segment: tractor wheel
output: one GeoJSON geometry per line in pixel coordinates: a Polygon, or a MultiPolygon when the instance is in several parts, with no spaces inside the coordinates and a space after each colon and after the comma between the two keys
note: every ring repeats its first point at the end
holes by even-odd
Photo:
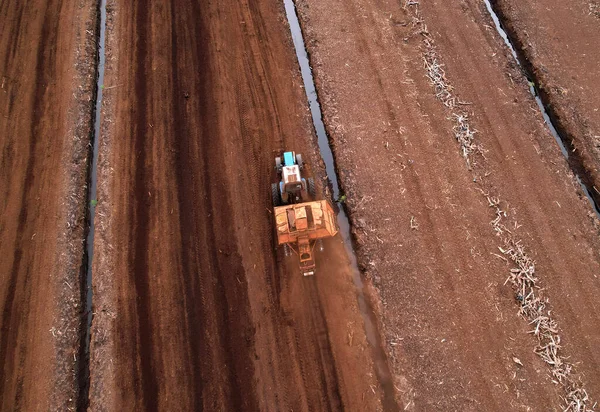
{"type": "Polygon", "coordinates": [[[296,154],[296,162],[300,169],[303,169],[303,162],[301,154],[296,154]]]}
{"type": "Polygon", "coordinates": [[[323,239],[317,239],[316,243],[315,248],[318,252],[322,253],[324,252],[324,248],[323,239]]]}
{"type": "Polygon", "coordinates": [[[308,177],[310,178],[307,178],[307,188],[309,195],[311,198],[311,200],[316,200],[316,189],[314,180],[312,177],[308,177]]]}
{"type": "Polygon", "coordinates": [[[282,166],[281,161],[281,157],[276,157],[275,160],[275,168],[278,173],[281,172],[282,166]]]}
{"type": "Polygon", "coordinates": [[[273,206],[276,207],[280,206],[281,204],[281,198],[280,198],[278,185],[277,183],[273,183],[272,186],[272,198],[273,206]]]}

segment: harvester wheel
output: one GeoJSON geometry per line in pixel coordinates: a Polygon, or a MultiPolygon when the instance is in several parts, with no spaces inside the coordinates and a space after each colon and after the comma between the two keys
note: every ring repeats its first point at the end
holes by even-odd
{"type": "Polygon", "coordinates": [[[303,169],[303,162],[301,154],[296,154],[296,162],[300,169],[303,169]]]}
{"type": "Polygon", "coordinates": [[[308,177],[310,178],[307,178],[307,189],[309,194],[311,198],[311,200],[316,200],[316,189],[314,180],[312,177],[308,177]]]}
{"type": "Polygon", "coordinates": [[[272,183],[272,198],[273,206],[276,207],[280,206],[281,204],[281,197],[280,199],[278,184],[276,183],[272,183]]]}

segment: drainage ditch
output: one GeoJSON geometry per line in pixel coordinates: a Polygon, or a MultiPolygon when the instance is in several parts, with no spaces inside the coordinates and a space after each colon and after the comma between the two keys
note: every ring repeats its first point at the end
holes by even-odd
{"type": "MultiPolygon", "coordinates": [[[[340,230],[351,264],[354,284],[357,290],[359,307],[365,326],[367,338],[371,347],[378,381],[383,391],[383,401],[384,410],[391,411],[399,409],[395,400],[393,384],[389,367],[379,336],[374,310],[365,296],[364,287],[354,251],[350,228],[350,223],[343,204],[340,204],[340,208],[337,218],[340,230]]],[[[284,4],[303,81],[310,108],[314,127],[317,135],[320,154],[325,164],[327,174],[333,190],[333,198],[338,199],[340,191],[334,159],[332,151],[322,118],[322,114],[319,102],[310,64],[296,10],[294,0],[284,0],[284,4]]]]}
{"type": "Polygon", "coordinates": [[[90,351],[91,329],[93,316],[92,305],[92,264],[94,248],[94,221],[97,191],[97,171],[100,129],[101,110],[105,62],[106,7],[106,0],[99,0],[98,8],[99,16],[97,32],[99,32],[96,76],[97,80],[95,94],[96,98],[94,110],[94,126],[90,152],[91,158],[88,168],[88,201],[86,237],[82,271],[81,290],[81,298],[85,305],[83,314],[82,339],[79,350],[79,361],[78,376],[79,392],[77,406],[77,411],[86,411],[89,404],[90,366],[90,351]]]}
{"type": "Polygon", "coordinates": [[[539,83],[534,75],[535,70],[522,51],[518,46],[518,42],[508,36],[508,32],[504,27],[499,14],[494,6],[494,0],[484,0],[485,6],[493,21],[497,31],[509,49],[516,62],[522,70],[524,75],[528,79],[529,89],[535,100],[546,123],[559,146],[578,182],[597,215],[600,219],[600,195],[593,190],[594,185],[593,180],[590,174],[586,169],[580,156],[575,150],[572,139],[568,138],[568,134],[560,127],[560,123],[557,121],[558,117],[553,111],[546,95],[539,87],[539,83]]]}

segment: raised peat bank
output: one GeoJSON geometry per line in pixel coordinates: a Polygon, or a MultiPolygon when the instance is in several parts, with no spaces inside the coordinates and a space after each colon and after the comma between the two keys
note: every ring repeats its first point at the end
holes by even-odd
{"type": "Polygon", "coordinates": [[[556,121],[557,116],[552,114],[551,108],[539,87],[539,82],[534,73],[531,67],[531,63],[527,60],[523,52],[509,36],[495,8],[494,0],[483,0],[498,33],[505,43],[517,63],[522,70],[528,81],[530,91],[538,106],[545,122],[560,148],[576,178],[580,184],[582,189],[592,206],[598,217],[600,217],[600,193],[594,189],[594,185],[593,178],[585,166],[581,158],[575,149],[572,139],[568,138],[560,124],[556,121]]]}
{"type": "MultiPolygon", "coordinates": [[[[343,202],[340,202],[337,218],[340,230],[352,268],[353,281],[356,287],[359,306],[363,319],[368,340],[372,350],[376,373],[383,392],[382,404],[387,412],[399,409],[395,399],[393,383],[385,353],[383,350],[376,324],[376,316],[372,306],[365,297],[364,288],[353,247],[349,220],[345,210],[343,202]]],[[[337,201],[341,195],[332,151],[322,118],[322,114],[307,52],[305,46],[302,32],[293,0],[284,0],[286,14],[290,28],[296,54],[300,68],[306,94],[309,104],[314,127],[317,135],[319,150],[326,167],[326,173],[333,190],[333,199],[337,201]]]]}
{"type": "MultiPolygon", "coordinates": [[[[500,240],[499,250],[513,266],[505,283],[512,285],[519,308],[518,314],[534,328],[529,332],[537,338],[538,343],[534,351],[550,368],[553,383],[562,387],[563,391],[561,408],[565,411],[587,412],[595,410],[596,405],[587,393],[582,377],[576,375],[575,366],[563,352],[559,325],[552,314],[550,303],[539,283],[539,279],[536,273],[536,264],[530,252],[519,235],[512,232],[520,227],[510,216],[503,199],[483,186],[479,189],[491,208],[495,210],[495,218],[491,223],[493,230],[500,240]]],[[[419,1],[408,1],[404,6],[413,13],[412,25],[423,40],[423,58],[427,76],[435,90],[436,97],[452,114],[454,121],[453,131],[468,169],[473,171],[472,167],[480,158],[484,158],[485,150],[475,136],[476,132],[469,118],[470,113],[463,107],[466,103],[461,100],[445,73],[444,64],[438,53],[436,43],[422,16],[419,1]]],[[[583,166],[580,160],[572,163],[564,144],[571,144],[557,132],[557,127],[548,115],[534,82],[528,77],[528,85],[544,119],[578,181],[595,211],[600,216],[596,199],[582,181],[583,178],[591,184],[591,176],[578,174],[578,170],[583,166]]],[[[524,67],[506,33],[502,28],[499,19],[488,0],[483,0],[500,36],[508,47],[519,66],[524,67]]],[[[474,183],[479,179],[474,170],[474,183]]]]}
{"type": "Polygon", "coordinates": [[[211,2],[202,6],[191,0],[124,7],[111,0],[107,2],[106,68],[98,167],[98,204],[96,210],[93,269],[94,313],[91,337],[90,410],[341,410],[378,410],[382,397],[341,238],[328,239],[327,253],[320,266],[326,275],[307,280],[298,273],[297,262],[282,262],[274,251],[271,203],[266,190],[272,182],[272,154],[282,147],[292,147],[306,155],[310,165],[321,163],[310,137],[312,126],[282,1],[276,9],[263,2],[211,2]]]}
{"type": "Polygon", "coordinates": [[[0,334],[0,410],[75,410],[78,406],[80,391],[80,369],[85,362],[80,356],[85,330],[83,316],[85,303],[81,301],[85,247],[90,140],[93,132],[93,100],[95,95],[97,0],[85,0],[80,2],[41,1],[29,3],[3,3],[0,12],[0,123],[0,195],[3,199],[0,216],[0,304],[2,311],[0,334]]]}
{"type": "Polygon", "coordinates": [[[96,81],[93,136],[91,144],[91,160],[88,173],[88,187],[87,236],[86,234],[84,263],[82,269],[81,292],[81,298],[85,305],[82,321],[85,334],[82,339],[79,354],[80,362],[78,372],[79,389],[78,400],[78,410],[83,411],[87,410],[89,403],[90,371],[90,349],[91,329],[93,318],[93,312],[92,267],[94,247],[94,221],[97,198],[97,178],[99,143],[101,124],[101,111],[104,82],[106,31],[106,0],[99,0],[98,9],[98,25],[97,30],[99,34],[97,56],[96,81]]]}
{"type": "Polygon", "coordinates": [[[418,1],[301,0],[296,2],[326,127],[352,227],[359,267],[375,288],[380,330],[399,402],[405,410],[500,410],[563,409],[564,386],[551,384],[553,370],[543,357],[545,343],[539,341],[522,310],[512,276],[541,278],[535,291],[545,318],[552,307],[552,318],[561,325],[562,342],[546,346],[551,356],[559,346],[561,358],[577,364],[573,380],[581,376],[591,395],[597,393],[598,359],[589,349],[597,346],[596,274],[598,270],[597,234],[591,222],[597,220],[542,119],[516,64],[493,28],[493,24],[481,0],[447,2],[442,0],[418,1]],[[494,201],[502,198],[500,220],[494,201]],[[509,229],[516,243],[507,248],[509,229]],[[418,4],[423,15],[412,13],[418,4]]]}

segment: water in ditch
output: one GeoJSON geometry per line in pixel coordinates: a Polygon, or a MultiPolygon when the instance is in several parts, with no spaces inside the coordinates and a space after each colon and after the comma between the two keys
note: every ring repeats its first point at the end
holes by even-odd
{"type": "MultiPolygon", "coordinates": [[[[343,206],[341,204],[337,219],[340,230],[351,264],[353,275],[353,280],[358,292],[358,302],[365,326],[367,338],[371,346],[378,380],[382,388],[384,397],[383,404],[385,410],[389,411],[398,409],[394,396],[394,389],[389,368],[376,325],[376,318],[373,310],[364,294],[364,287],[353,248],[349,220],[343,206]]],[[[319,150],[326,167],[326,172],[333,189],[333,198],[338,199],[340,192],[332,151],[322,118],[322,114],[310,65],[301,29],[293,0],[284,0],[285,8],[302,77],[311,112],[313,122],[318,139],[319,150]]]]}
{"type": "Polygon", "coordinates": [[[93,315],[92,308],[92,266],[94,247],[94,236],[95,232],[94,219],[97,200],[97,170],[99,146],[101,110],[103,91],[105,60],[106,9],[106,0],[99,0],[99,11],[100,15],[97,65],[96,99],[94,112],[95,116],[92,143],[92,157],[88,174],[89,185],[88,200],[88,221],[85,256],[85,278],[82,283],[84,289],[85,309],[84,313],[85,333],[81,348],[80,359],[84,364],[80,369],[79,383],[80,387],[80,398],[78,410],[87,410],[89,387],[89,363],[91,332],[91,328],[93,315]]]}
{"type": "MultiPolygon", "coordinates": [[[[562,153],[568,161],[569,157],[569,152],[565,144],[566,139],[561,136],[550,117],[546,108],[543,103],[538,90],[534,82],[528,78],[529,89],[536,102],[544,120],[560,148],[562,153]]],[[[525,68],[522,63],[514,46],[503,27],[497,14],[491,4],[489,0],[484,0],[485,6],[493,21],[495,28],[511,52],[512,55],[519,66],[525,68]]],[[[582,180],[578,173],[573,170],[577,180],[591,205],[600,219],[600,205],[598,205],[591,194],[591,190],[582,180]]]]}

